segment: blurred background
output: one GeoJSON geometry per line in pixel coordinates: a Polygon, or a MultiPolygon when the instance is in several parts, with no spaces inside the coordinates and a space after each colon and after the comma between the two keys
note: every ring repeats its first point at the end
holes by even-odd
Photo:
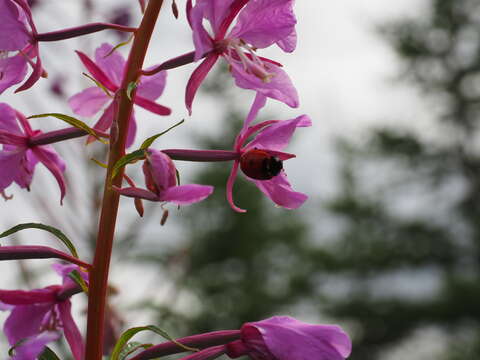
{"type": "MultiPolygon", "coordinates": [[[[249,210],[245,215],[232,212],[225,200],[225,185],[231,164],[177,163],[183,183],[215,184],[215,193],[206,202],[178,209],[170,205],[168,222],[161,227],[162,207],[148,203],[144,219],[137,218],[131,199],[123,199],[112,266],[111,326],[117,331],[138,325],[155,324],[176,337],[196,332],[238,328],[243,323],[278,314],[291,315],[308,322],[337,323],[347,330],[354,341],[352,360],[401,359],[475,360],[480,358],[480,147],[477,121],[480,114],[480,3],[476,0],[405,0],[400,2],[344,0],[333,2],[299,1],[297,5],[299,44],[295,54],[284,54],[276,48],[260,53],[281,62],[300,92],[301,108],[293,109],[270,99],[259,119],[289,119],[306,112],[315,121],[312,128],[298,130],[288,151],[298,155],[284,164],[294,188],[311,196],[303,207],[293,212],[276,207],[251,184],[239,177],[233,192],[238,205],[249,210]]],[[[1,229],[32,220],[60,227],[77,244],[83,257],[90,260],[94,245],[104,171],[88,159],[105,159],[104,149],[98,143],[86,147],[82,139],[54,145],[67,162],[68,191],[63,208],[58,203],[59,193],[52,175],[38,165],[30,193],[13,186],[6,191],[15,197],[0,207],[1,229]]],[[[166,92],[157,102],[172,107],[174,115],[164,119],[138,110],[140,129],[136,144],[184,118],[187,122],[156,142],[155,148],[230,148],[253,99],[253,92],[235,88],[227,70],[218,65],[197,96],[192,117],[188,117],[183,105],[184,87],[195,64],[169,72],[166,92]]],[[[46,112],[70,113],[65,99],[91,84],[80,74],[84,70],[72,50],[79,49],[91,55],[102,42],[118,43],[124,40],[112,31],[55,44],[41,44],[42,58],[51,77],[22,95],[4,94],[0,98],[28,115],[46,112]]],[[[112,21],[132,25],[138,24],[140,14],[137,1],[92,1],[38,0],[34,2],[35,21],[41,32],[93,21],[112,21]]],[[[191,34],[184,19],[184,2],[177,1],[182,14],[175,21],[166,2],[146,65],[156,64],[192,49],[191,34]]],[[[0,263],[2,288],[36,288],[58,282],[46,261],[0,263]]],[[[52,240],[36,230],[27,230],[1,243],[46,244],[52,240]]],[[[34,119],[32,125],[43,130],[59,128],[56,120],[34,119]]],[[[79,324],[84,324],[85,301],[80,294],[75,300],[79,324]]],[[[130,166],[127,172],[143,185],[138,166],[130,166]]]]}

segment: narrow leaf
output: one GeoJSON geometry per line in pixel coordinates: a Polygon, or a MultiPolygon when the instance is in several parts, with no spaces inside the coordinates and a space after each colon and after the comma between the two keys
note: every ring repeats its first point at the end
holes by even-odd
{"type": "Polygon", "coordinates": [[[106,163],[101,162],[98,160],[94,158],[89,159],[99,166],[106,169],[107,168],[109,167],[105,164],[106,163]]]}
{"type": "Polygon", "coordinates": [[[95,83],[97,87],[98,87],[103,90],[106,95],[111,98],[113,98],[113,97],[107,88],[102,84],[94,78],[88,74],[86,73],[81,73],[95,83]]]}
{"type": "Polygon", "coordinates": [[[78,259],[78,254],[74,245],[63,232],[58,229],[51,226],[39,223],[22,223],[24,224],[19,224],[7,230],[0,234],[0,238],[8,236],[21,230],[28,229],[39,229],[44,230],[49,232],[55,236],[69,249],[71,254],[78,259]]]}
{"type": "Polygon", "coordinates": [[[122,42],[121,42],[113,47],[104,57],[105,58],[109,56],[115,51],[119,48],[123,46],[127,45],[131,42],[134,37],[134,34],[132,34],[126,41],[122,42]]]}
{"type": "Polygon", "coordinates": [[[133,341],[126,344],[123,349],[119,355],[119,360],[125,360],[129,355],[138,350],[141,349],[145,350],[154,345],[152,344],[145,344],[138,342],[133,341]]]}
{"type": "Polygon", "coordinates": [[[68,277],[74,281],[77,285],[79,285],[83,292],[85,292],[88,296],[88,287],[85,281],[77,270],[74,270],[68,274],[68,277]]]}
{"type": "Polygon", "coordinates": [[[132,97],[131,96],[133,91],[137,88],[138,84],[135,82],[130,82],[127,87],[127,89],[126,94],[129,100],[132,101],[132,97]]]}
{"type": "Polygon", "coordinates": [[[63,121],[75,127],[83,130],[89,134],[93,136],[102,143],[107,144],[105,140],[101,138],[97,135],[96,131],[91,128],[85,123],[71,116],[59,113],[46,113],[42,114],[34,115],[28,117],[30,120],[30,118],[34,118],[49,117],[49,116],[54,117],[63,121]]]}
{"type": "Polygon", "coordinates": [[[145,158],[145,154],[143,149],[141,149],[125,155],[117,161],[113,168],[112,173],[112,179],[116,177],[121,169],[128,164],[133,163],[139,160],[141,160],[145,158]]]}
{"type": "Polygon", "coordinates": [[[60,359],[49,347],[45,347],[44,351],[42,353],[38,358],[38,360],[60,360],[60,359]]]}
{"type": "Polygon", "coordinates": [[[181,347],[187,351],[198,351],[198,349],[189,347],[181,344],[174,339],[167,333],[158,327],[153,325],[148,326],[131,328],[125,331],[121,336],[117,342],[112,352],[110,360],[120,360],[121,358],[119,357],[124,347],[131,338],[138,333],[142,331],[151,331],[156,333],[168,340],[173,342],[180,347],[181,347]]]}
{"type": "Polygon", "coordinates": [[[169,128],[164,131],[160,133],[150,137],[145,140],[142,144],[140,148],[141,149],[146,149],[150,147],[157,138],[165,134],[176,127],[182,124],[186,120],[182,119],[181,121],[175,124],[169,128]]]}

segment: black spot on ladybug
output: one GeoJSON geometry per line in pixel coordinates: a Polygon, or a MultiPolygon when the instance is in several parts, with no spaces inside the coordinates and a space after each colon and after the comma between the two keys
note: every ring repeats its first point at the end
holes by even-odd
{"type": "Polygon", "coordinates": [[[281,160],[271,155],[267,151],[257,149],[253,149],[246,152],[241,156],[240,161],[240,167],[244,174],[253,179],[260,180],[268,180],[278,175],[283,168],[283,164],[281,160]]]}

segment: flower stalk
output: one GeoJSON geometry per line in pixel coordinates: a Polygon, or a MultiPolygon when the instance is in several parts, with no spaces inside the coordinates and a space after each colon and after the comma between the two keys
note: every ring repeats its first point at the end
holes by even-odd
{"type": "Polygon", "coordinates": [[[90,34],[108,29],[111,29],[124,32],[135,32],[138,28],[124,26],[122,25],[107,23],[92,23],[76,27],[68,28],[50,32],[44,33],[40,33],[34,34],[34,39],[37,41],[41,41],[45,42],[54,41],[64,40],[72,38],[90,34]]]}
{"type": "Polygon", "coordinates": [[[111,132],[115,132],[111,138],[107,172],[106,177],[95,254],[92,269],[90,273],[90,281],[87,326],[86,351],[85,359],[92,360],[102,360],[104,325],[108,276],[119,202],[119,194],[112,190],[112,186],[121,187],[123,175],[123,169],[111,180],[113,167],[116,163],[125,153],[125,146],[130,116],[132,111],[134,94],[127,95],[129,84],[136,83],[140,75],[149,42],[161,8],[163,0],[150,0],[146,9],[141,23],[135,34],[135,38],[130,52],[124,77],[118,95],[118,106],[111,132]]]}

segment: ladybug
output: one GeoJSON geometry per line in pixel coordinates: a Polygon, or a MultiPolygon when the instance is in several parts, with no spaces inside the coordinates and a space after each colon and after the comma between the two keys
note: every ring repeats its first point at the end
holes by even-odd
{"type": "Polygon", "coordinates": [[[253,179],[260,180],[269,180],[278,175],[283,168],[283,164],[281,160],[265,151],[254,148],[244,153],[240,158],[240,166],[244,174],[253,179]]]}

